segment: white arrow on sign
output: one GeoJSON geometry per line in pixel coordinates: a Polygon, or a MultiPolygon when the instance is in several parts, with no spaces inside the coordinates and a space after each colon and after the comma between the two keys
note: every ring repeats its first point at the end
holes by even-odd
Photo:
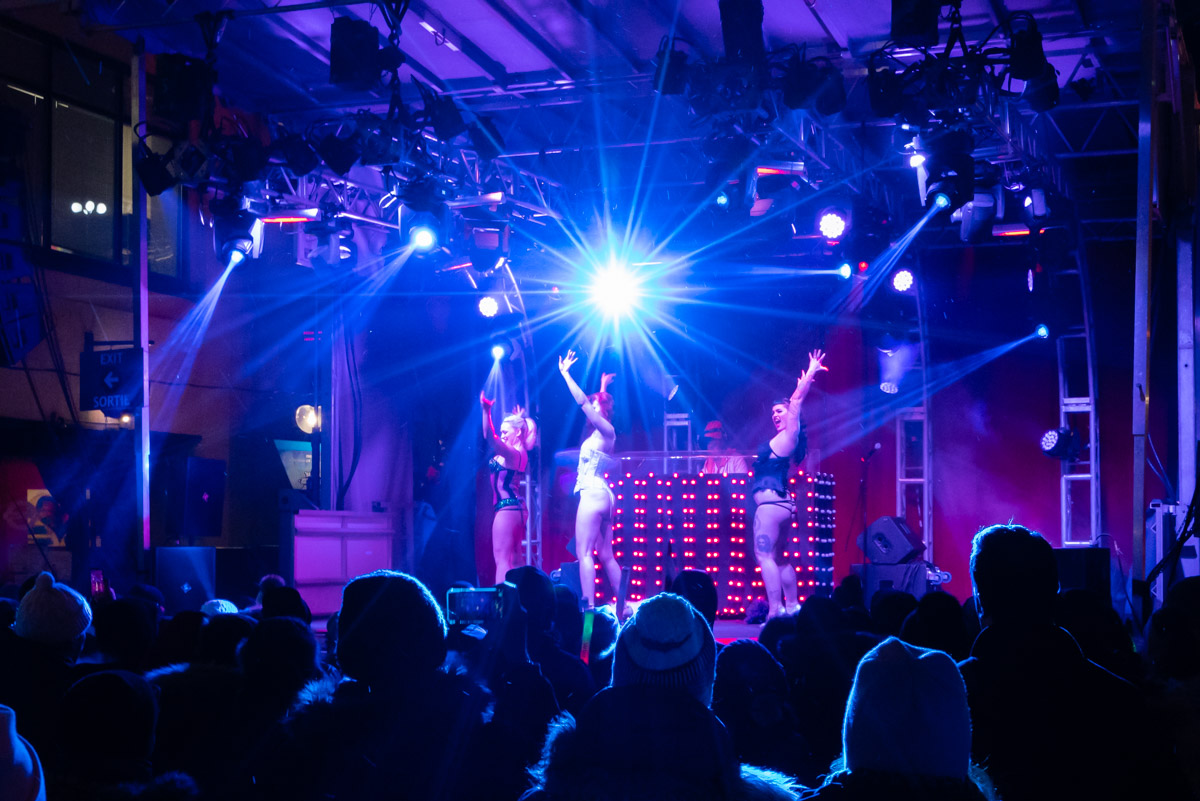
{"type": "Polygon", "coordinates": [[[115,384],[119,383],[119,378],[111,371],[109,371],[103,380],[107,387],[111,390],[115,384]]]}

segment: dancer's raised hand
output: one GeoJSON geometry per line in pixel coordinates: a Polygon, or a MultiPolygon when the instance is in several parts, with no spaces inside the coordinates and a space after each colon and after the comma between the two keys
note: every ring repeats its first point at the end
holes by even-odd
{"type": "Polygon", "coordinates": [[[573,350],[569,350],[565,356],[560,356],[558,361],[560,373],[568,373],[571,367],[576,363],[577,359],[575,352],[573,350]]]}

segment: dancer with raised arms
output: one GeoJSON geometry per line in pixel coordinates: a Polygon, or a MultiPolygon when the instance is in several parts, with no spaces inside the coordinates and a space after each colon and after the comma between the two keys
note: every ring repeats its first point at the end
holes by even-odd
{"type": "Polygon", "coordinates": [[[795,514],[795,506],[788,489],[788,479],[792,465],[801,463],[807,451],[807,440],[800,418],[801,407],[817,373],[829,369],[823,365],[825,354],[820,350],[810,351],[808,368],[800,378],[790,398],[775,401],[771,408],[771,418],[776,432],[759,450],[753,468],[754,474],[750,489],[756,505],[753,520],[754,554],[760,570],[768,605],[768,618],[799,611],[797,578],[788,546],[789,533],[795,514]]]}
{"type": "Polygon", "coordinates": [[[575,490],[579,495],[575,534],[575,545],[580,567],[581,590],[586,607],[593,607],[595,596],[596,554],[608,580],[612,593],[617,595],[621,577],[620,568],[613,554],[612,531],[615,498],[604,473],[615,471],[620,465],[612,455],[615,444],[615,430],[612,424],[613,398],[606,390],[616,374],[602,374],[600,391],[587,396],[569,373],[577,358],[573,350],[569,352],[559,359],[559,370],[572,396],[587,418],[588,430],[580,450],[575,490]]]}
{"type": "Polygon", "coordinates": [[[492,544],[495,563],[495,584],[502,584],[508,571],[525,562],[519,558],[519,547],[526,529],[526,511],[524,495],[523,476],[528,466],[528,452],[537,444],[537,427],[520,406],[515,407],[511,413],[503,419],[498,435],[492,417],[493,402],[481,391],[480,395],[483,435],[495,452],[488,465],[493,496],[492,544]]]}

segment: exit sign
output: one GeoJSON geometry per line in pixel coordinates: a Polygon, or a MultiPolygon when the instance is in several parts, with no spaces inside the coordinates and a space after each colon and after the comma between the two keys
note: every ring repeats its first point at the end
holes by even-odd
{"type": "Polygon", "coordinates": [[[111,417],[139,408],[143,402],[143,357],[141,348],[131,347],[99,351],[87,351],[80,355],[80,411],[100,410],[111,417]]]}

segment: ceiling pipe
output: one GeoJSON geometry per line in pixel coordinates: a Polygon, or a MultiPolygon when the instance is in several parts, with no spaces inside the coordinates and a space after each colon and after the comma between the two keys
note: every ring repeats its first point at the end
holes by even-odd
{"type": "MultiPolygon", "coordinates": [[[[282,6],[274,6],[252,9],[221,11],[229,19],[263,16],[303,11],[355,6],[364,4],[375,6],[381,13],[390,31],[398,34],[400,27],[400,20],[395,14],[391,6],[384,0],[312,0],[314,1],[282,6]]],[[[195,17],[184,18],[147,20],[142,22],[97,26],[85,28],[90,33],[149,29],[192,24],[196,22],[195,17]]]]}

